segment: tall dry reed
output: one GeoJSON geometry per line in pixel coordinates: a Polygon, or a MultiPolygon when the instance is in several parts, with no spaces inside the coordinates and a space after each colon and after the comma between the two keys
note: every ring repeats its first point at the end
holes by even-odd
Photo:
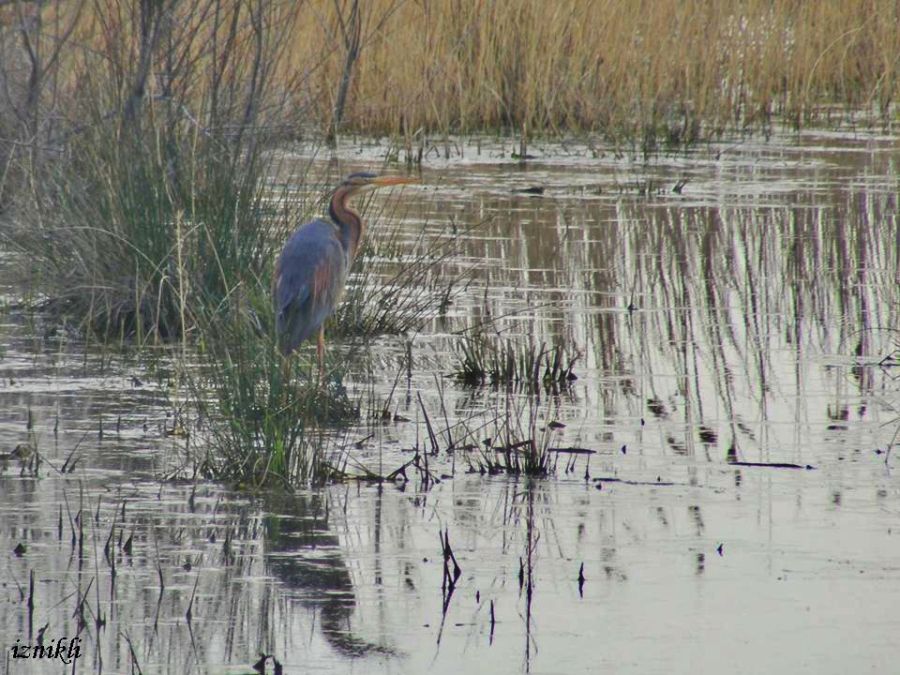
{"type": "Polygon", "coordinates": [[[842,2],[659,0],[424,0],[309,0],[305,2],[213,0],[131,0],[17,3],[0,8],[0,78],[8,95],[0,108],[0,131],[19,142],[2,146],[2,189],[9,178],[10,156],[36,163],[35,150],[52,146],[93,116],[132,115],[147,100],[156,100],[171,124],[180,115],[192,115],[205,130],[228,131],[236,138],[263,125],[285,137],[356,132],[405,136],[502,131],[526,136],[547,133],[589,132],[652,149],[662,143],[683,145],[716,135],[768,128],[778,120],[796,126],[838,119],[847,111],[865,111],[868,122],[895,123],[900,63],[900,6],[893,0],[853,0],[842,2]]]}
{"type": "MultiPolygon", "coordinates": [[[[886,123],[892,120],[900,63],[900,9],[894,0],[866,0],[820,3],[770,0],[712,3],[701,0],[608,1],[578,0],[498,0],[423,2],[375,0],[363,4],[360,43],[343,120],[344,128],[373,133],[468,132],[506,128],[516,133],[565,132],[573,129],[600,132],[615,140],[634,139],[687,143],[711,134],[764,126],[779,118],[798,125],[822,118],[824,105],[835,104],[866,110],[886,123]]],[[[329,119],[346,61],[338,29],[340,13],[329,0],[308,1],[291,39],[288,74],[301,69],[309,75],[304,95],[324,124],[329,119]]]]}

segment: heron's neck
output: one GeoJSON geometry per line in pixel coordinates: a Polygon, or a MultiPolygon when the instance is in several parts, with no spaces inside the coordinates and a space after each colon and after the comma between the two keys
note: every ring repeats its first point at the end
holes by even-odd
{"type": "Polygon", "coordinates": [[[341,235],[341,244],[351,261],[355,258],[363,233],[363,224],[359,215],[349,207],[348,203],[350,190],[346,188],[338,188],[330,201],[329,214],[334,223],[339,227],[341,235]]]}

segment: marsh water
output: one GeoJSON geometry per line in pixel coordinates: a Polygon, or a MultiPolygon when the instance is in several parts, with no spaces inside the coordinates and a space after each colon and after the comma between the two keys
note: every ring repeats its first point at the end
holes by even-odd
{"type": "MultiPolygon", "coordinates": [[[[510,159],[511,143],[463,140],[427,149],[421,184],[378,196],[368,207],[371,238],[399,225],[399,250],[449,238],[455,248],[432,273],[435,293],[455,279],[442,308],[415,334],[383,336],[360,352],[337,341],[330,349],[357,354],[345,384],[362,401],[389,401],[390,419],[337,430],[327,443],[353,466],[384,474],[410,460],[412,448],[438,448],[428,458],[435,481],[341,482],[323,489],[259,495],[184,477],[186,436],[179,425],[179,396],[160,356],[148,376],[146,356],[84,343],[16,304],[23,291],[7,274],[0,340],[0,451],[9,455],[0,470],[0,634],[3,640],[2,672],[275,672],[275,660],[286,672],[777,673],[891,672],[900,656],[900,453],[888,454],[900,428],[900,246],[897,137],[869,133],[813,132],[703,147],[691,153],[642,161],[581,143],[535,145],[527,163],[510,159]],[[464,385],[455,379],[461,336],[474,327],[517,344],[560,346],[574,356],[577,379],[560,388],[464,385]],[[523,438],[539,435],[547,448],[592,450],[562,453],[546,479],[477,471],[483,439],[508,434],[511,423],[523,438]],[[77,637],[78,659],[22,659],[13,648],[77,637]],[[442,533],[448,537],[461,573],[452,592],[443,589],[442,533]],[[15,448],[35,446],[44,460],[37,477],[21,470],[15,448]]],[[[356,169],[382,170],[392,147],[368,142],[328,158],[298,147],[288,157],[324,184],[356,169]]]]}

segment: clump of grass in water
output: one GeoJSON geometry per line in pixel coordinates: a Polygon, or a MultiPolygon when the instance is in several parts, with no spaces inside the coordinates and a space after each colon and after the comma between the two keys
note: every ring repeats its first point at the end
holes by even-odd
{"type": "Polygon", "coordinates": [[[214,316],[203,325],[205,335],[216,337],[200,344],[200,376],[191,383],[192,394],[198,405],[201,418],[207,420],[210,434],[208,449],[201,463],[202,472],[209,477],[249,486],[321,483],[334,475],[336,471],[322,430],[330,425],[339,425],[359,418],[359,406],[351,402],[337,374],[324,383],[317,380],[317,365],[311,361],[305,363],[296,357],[285,358],[280,353],[271,334],[260,334],[257,324],[238,312],[231,316],[214,316]]]}
{"type": "MultiPolygon", "coordinates": [[[[132,157],[108,141],[87,149],[79,161],[60,167],[49,190],[56,210],[37,209],[32,213],[39,228],[24,232],[18,242],[35,266],[59,313],[70,313],[82,328],[139,343],[172,338],[199,346],[203,375],[190,383],[190,395],[209,424],[210,447],[200,464],[205,476],[251,485],[320,481],[332,472],[318,439],[320,427],[356,418],[358,412],[338,381],[317,386],[296,358],[287,362],[276,352],[270,292],[272,264],[285,238],[298,222],[296,193],[285,184],[281,194],[270,194],[266,181],[273,168],[260,157],[252,162],[244,156],[240,168],[195,150],[190,166],[204,166],[183,176],[186,193],[178,193],[160,157],[146,145],[137,146],[132,157]]],[[[363,319],[346,323],[350,327],[329,333],[372,333],[414,327],[438,305],[435,294],[421,293],[425,277],[452,249],[446,245],[439,254],[430,249],[409,263],[401,259],[387,283],[368,269],[366,255],[354,272],[362,278],[354,310],[363,319]],[[408,291],[408,302],[397,299],[408,291]]],[[[345,325],[340,316],[329,327],[345,325]]]]}
{"type": "MultiPolygon", "coordinates": [[[[33,113],[40,122],[41,101],[54,101],[54,124],[39,123],[47,129],[47,141],[29,139],[35,158],[24,167],[29,188],[17,197],[22,226],[9,237],[23,254],[25,274],[62,317],[70,317],[79,327],[124,340],[183,339],[197,328],[190,313],[202,303],[219,304],[240,279],[269,279],[281,219],[271,217],[268,177],[274,173],[273,155],[263,151],[295,113],[273,71],[283,56],[295,8],[270,8],[263,2],[251,13],[239,4],[215,6],[223,21],[203,21],[210,7],[203,3],[145,3],[147,12],[125,12],[125,3],[114,4],[80,13],[85,28],[111,9],[121,20],[117,30],[82,44],[63,36],[55,48],[51,73],[68,67],[67,77],[43,77],[29,93],[37,95],[33,113]]],[[[79,34],[82,22],[73,18],[69,29],[79,34]]]]}
{"type": "Polygon", "coordinates": [[[574,366],[580,355],[577,351],[573,354],[562,345],[549,346],[545,343],[526,342],[522,343],[478,330],[464,334],[460,339],[457,346],[459,362],[455,372],[457,379],[467,385],[478,386],[489,384],[494,386],[505,385],[514,386],[533,391],[540,387],[547,389],[563,389],[578,377],[574,373],[574,366]]]}
{"type": "MultiPolygon", "coordinates": [[[[549,475],[554,469],[555,457],[550,447],[553,432],[550,425],[542,423],[537,401],[529,398],[526,402],[519,397],[508,396],[502,409],[498,410],[487,430],[491,435],[479,444],[477,452],[465,455],[471,470],[482,473],[503,473],[541,477],[549,475]],[[527,405],[527,411],[522,407],[527,405]]],[[[548,400],[547,410],[543,416],[548,418],[555,417],[553,406],[559,405],[548,400]]]]}
{"type": "MultiPolygon", "coordinates": [[[[432,476],[428,469],[428,456],[438,455],[442,450],[455,458],[460,456],[471,472],[495,474],[502,473],[540,477],[549,476],[556,468],[556,462],[561,449],[551,447],[557,425],[552,423],[559,415],[558,397],[547,397],[545,410],[540,410],[541,403],[538,397],[508,392],[505,399],[499,402],[493,410],[486,410],[441,429],[434,425],[439,416],[428,413],[420,398],[419,402],[427,433],[427,443],[422,447],[416,446],[416,459],[412,462],[429,480],[432,476]],[[419,465],[420,452],[424,463],[419,465]]],[[[441,391],[441,410],[446,408],[441,391]]]]}

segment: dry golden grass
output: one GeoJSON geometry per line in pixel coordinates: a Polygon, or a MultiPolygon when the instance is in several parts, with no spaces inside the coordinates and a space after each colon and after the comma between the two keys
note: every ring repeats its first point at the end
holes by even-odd
{"type": "Polygon", "coordinates": [[[900,4],[895,0],[731,0],[359,0],[166,0],[60,0],[41,4],[15,3],[0,10],[2,73],[16,116],[0,118],[0,127],[27,125],[29,138],[36,138],[44,120],[70,116],[73,122],[126,110],[147,53],[151,55],[141,103],[163,101],[210,129],[252,120],[293,132],[323,133],[333,124],[342,76],[349,71],[348,97],[338,131],[399,135],[501,131],[529,135],[585,131],[603,134],[612,141],[642,142],[649,149],[660,143],[686,144],[722,133],[767,128],[774,120],[802,126],[850,109],[884,124],[896,123],[900,60],[900,4]],[[141,6],[162,7],[156,44],[143,49],[141,6]],[[347,67],[354,5],[359,11],[358,57],[347,67]],[[262,77],[267,85],[253,92],[262,77]]]}
{"type": "MultiPolygon", "coordinates": [[[[764,126],[778,117],[802,125],[821,115],[824,105],[837,104],[868,111],[883,121],[890,121],[900,67],[900,11],[896,0],[863,0],[816,2],[789,0],[746,0],[742,2],[710,2],[703,0],[457,0],[427,1],[369,0],[362,4],[362,46],[352,81],[343,128],[372,133],[410,133],[416,130],[462,133],[503,128],[531,133],[583,130],[604,132],[612,138],[655,138],[684,143],[718,131],[764,126]]],[[[285,62],[289,70],[305,69],[304,101],[323,124],[329,118],[345,60],[334,0],[311,0],[300,10],[285,62]]]]}

